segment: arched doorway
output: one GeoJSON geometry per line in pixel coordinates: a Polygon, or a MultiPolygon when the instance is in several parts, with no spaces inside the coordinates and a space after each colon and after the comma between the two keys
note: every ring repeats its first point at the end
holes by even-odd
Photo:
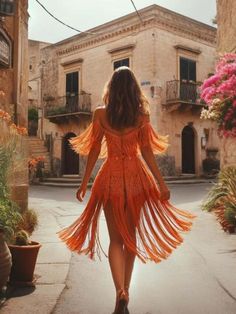
{"type": "Polygon", "coordinates": [[[182,132],[182,173],[190,174],[194,174],[195,172],[195,136],[193,128],[190,126],[185,126],[182,132]]]}
{"type": "Polygon", "coordinates": [[[76,136],[74,133],[70,132],[65,135],[62,142],[62,161],[63,159],[62,166],[62,173],[65,174],[78,174],[79,172],[79,155],[72,150],[70,146],[69,139],[76,136]]]}

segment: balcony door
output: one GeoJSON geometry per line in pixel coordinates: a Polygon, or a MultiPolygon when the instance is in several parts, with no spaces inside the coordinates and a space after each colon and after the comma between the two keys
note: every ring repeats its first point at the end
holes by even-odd
{"type": "Polygon", "coordinates": [[[114,62],[113,66],[114,70],[115,70],[120,67],[122,66],[126,66],[129,67],[130,65],[129,58],[124,58],[126,59],[121,59],[114,62]]]}
{"type": "Polygon", "coordinates": [[[74,133],[70,132],[65,135],[62,142],[62,173],[65,174],[79,174],[79,155],[74,152],[71,148],[70,146],[69,139],[76,136],[74,133]]]}
{"type": "Polygon", "coordinates": [[[196,61],[182,57],[180,57],[180,99],[184,101],[191,102],[195,102],[197,97],[197,85],[193,82],[196,82],[196,61]]]}
{"type": "Polygon", "coordinates": [[[185,126],[182,132],[182,173],[189,174],[194,174],[195,172],[195,136],[193,128],[190,126],[185,126]]]}
{"type": "Polygon", "coordinates": [[[79,103],[78,104],[79,96],[79,72],[77,71],[75,72],[67,73],[66,76],[66,103],[67,111],[70,112],[77,112],[79,103]]]}

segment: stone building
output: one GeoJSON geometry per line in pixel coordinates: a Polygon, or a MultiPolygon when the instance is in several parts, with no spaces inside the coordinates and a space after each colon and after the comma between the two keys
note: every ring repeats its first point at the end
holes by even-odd
{"type": "Polygon", "coordinates": [[[216,29],[210,26],[156,5],[152,5],[141,10],[142,23],[135,12],[94,28],[89,33],[83,33],[49,46],[41,50],[42,75],[41,79],[44,113],[43,134],[47,141],[50,139],[53,162],[52,171],[56,174],[70,174],[83,172],[84,160],[71,151],[68,144],[68,138],[80,134],[87,126],[91,120],[92,112],[97,105],[101,104],[101,96],[105,82],[109,79],[114,69],[122,65],[128,65],[135,73],[150,103],[152,125],[160,134],[169,134],[170,140],[170,147],[166,156],[159,158],[159,163],[164,175],[179,175],[183,173],[200,175],[202,171],[202,161],[206,156],[206,147],[212,146],[217,147],[218,141],[214,125],[208,121],[204,121],[199,118],[202,106],[198,98],[198,85],[214,70],[216,39],[216,29]]]}
{"type": "MultiPolygon", "coordinates": [[[[233,0],[217,0],[217,51],[219,54],[228,53],[236,53],[236,25],[235,21],[236,11],[236,2],[233,0]]],[[[236,142],[235,138],[231,138],[225,139],[225,138],[221,140],[220,151],[220,157],[222,169],[225,166],[232,165],[236,166],[236,142]]]]}
{"type": "Polygon", "coordinates": [[[49,43],[32,40],[29,40],[29,69],[28,92],[28,105],[29,109],[33,115],[33,119],[30,119],[31,115],[29,113],[29,122],[28,120],[29,126],[29,135],[37,135],[42,139],[41,125],[42,127],[42,111],[41,104],[42,106],[41,91],[42,91],[41,86],[41,73],[42,69],[41,58],[41,49],[50,45],[49,43]],[[34,111],[39,115],[38,119],[35,119],[34,111]]]}
{"type": "Polygon", "coordinates": [[[28,83],[29,91],[28,95],[29,103],[29,107],[40,107],[42,102],[41,97],[41,66],[40,61],[41,63],[41,57],[40,53],[43,48],[51,44],[49,43],[32,40],[29,40],[29,79],[28,83]]]}
{"type": "MultiPolygon", "coordinates": [[[[28,0],[20,0],[16,1],[10,0],[8,1],[0,1],[1,5],[0,10],[0,89],[4,94],[0,100],[0,108],[8,112],[12,117],[15,123],[23,127],[27,127],[28,101],[28,10],[28,0]]],[[[27,206],[28,198],[28,168],[26,164],[24,168],[18,169],[15,174],[12,189],[12,198],[17,201],[24,210],[27,206]]]]}
{"type": "Polygon", "coordinates": [[[222,53],[227,52],[232,52],[236,53],[236,25],[235,21],[236,7],[236,2],[233,0],[217,0],[217,51],[222,53]]]}

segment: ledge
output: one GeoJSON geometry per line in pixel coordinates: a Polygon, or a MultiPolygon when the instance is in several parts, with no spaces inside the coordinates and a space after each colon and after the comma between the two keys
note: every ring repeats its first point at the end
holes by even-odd
{"type": "Polygon", "coordinates": [[[114,48],[107,50],[107,52],[111,54],[119,52],[125,50],[130,50],[135,49],[133,48],[137,45],[133,44],[128,44],[126,45],[114,48]]]}
{"type": "Polygon", "coordinates": [[[83,61],[83,59],[81,58],[77,58],[79,59],[75,59],[68,61],[67,61],[61,63],[62,66],[66,66],[78,63],[82,63],[83,61]]]}
{"type": "Polygon", "coordinates": [[[183,50],[191,52],[195,54],[201,54],[202,51],[198,49],[189,47],[188,46],[180,45],[175,45],[174,48],[178,50],[183,50]]]}

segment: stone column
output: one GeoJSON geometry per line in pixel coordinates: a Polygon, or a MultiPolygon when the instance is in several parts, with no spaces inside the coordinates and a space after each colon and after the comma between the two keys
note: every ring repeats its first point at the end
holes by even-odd
{"type": "Polygon", "coordinates": [[[235,166],[236,168],[236,139],[234,138],[222,138],[220,141],[220,163],[221,169],[222,169],[227,166],[235,166]]]}

